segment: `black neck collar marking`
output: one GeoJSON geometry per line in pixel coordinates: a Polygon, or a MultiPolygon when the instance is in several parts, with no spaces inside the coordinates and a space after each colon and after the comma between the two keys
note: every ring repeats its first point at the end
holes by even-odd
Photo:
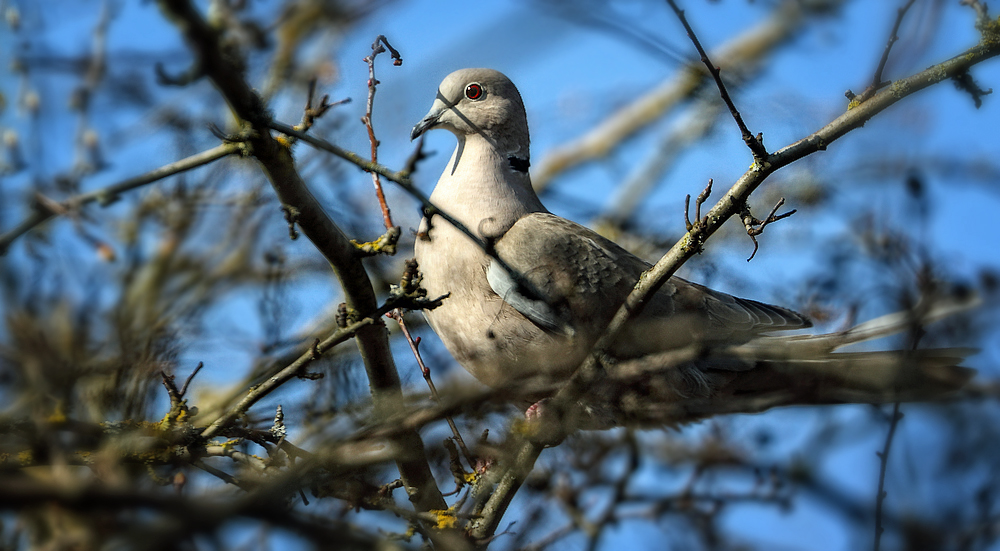
{"type": "Polygon", "coordinates": [[[527,173],[530,165],[530,161],[526,158],[522,159],[511,155],[508,159],[510,165],[513,170],[523,173],[527,173]]]}

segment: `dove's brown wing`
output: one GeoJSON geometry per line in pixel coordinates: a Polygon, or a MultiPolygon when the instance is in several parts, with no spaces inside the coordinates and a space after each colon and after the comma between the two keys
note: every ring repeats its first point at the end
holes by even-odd
{"type": "MultiPolygon", "coordinates": [[[[497,254],[526,281],[522,292],[550,304],[555,314],[578,333],[593,339],[601,333],[641,275],[650,265],[590,229],[548,213],[533,213],[520,218],[496,244],[497,254]]],[[[735,297],[674,277],[664,284],[651,300],[640,317],[633,321],[616,348],[626,357],[684,346],[696,340],[714,343],[738,344],[760,333],[806,327],[811,324],[805,318],[787,309],[735,297]]],[[[521,312],[531,319],[532,314],[521,312]]]]}

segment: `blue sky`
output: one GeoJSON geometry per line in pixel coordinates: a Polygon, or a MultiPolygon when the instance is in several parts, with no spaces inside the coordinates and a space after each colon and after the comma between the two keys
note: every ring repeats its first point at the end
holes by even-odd
{"type": "MultiPolygon", "coordinates": [[[[563,19],[527,1],[479,3],[425,0],[387,5],[342,35],[313,46],[330,51],[339,78],[324,88],[335,99],[353,97],[353,103],[336,109],[346,122],[334,137],[340,145],[361,153],[368,150],[367,136],[357,120],[363,112],[367,69],[363,61],[375,36],[383,33],[404,56],[402,67],[392,67],[387,57],[379,59],[375,125],[381,142],[380,161],[399,168],[410,153],[409,128],[427,111],[439,81],[452,70],[475,65],[503,70],[517,84],[527,105],[535,166],[549,150],[579,135],[676,71],[679,58],[690,58],[694,50],[664,3],[631,1],[612,4],[618,17],[662,45],[662,50],[640,49],[627,40],[563,19]]],[[[1000,267],[994,220],[1000,196],[995,175],[935,172],[934,158],[965,162],[997,159],[1000,101],[989,95],[977,111],[968,96],[946,83],[906,100],[816,156],[814,170],[836,181],[831,187],[839,211],[879,204],[886,219],[907,224],[906,214],[899,208],[900,182],[873,182],[840,175],[858,162],[888,156],[926,166],[934,210],[927,233],[928,244],[951,269],[971,277],[983,266],[1000,267]]],[[[845,89],[860,92],[869,81],[895,13],[896,2],[855,2],[837,14],[810,23],[792,44],[770,59],[762,76],[737,93],[735,100],[752,131],[764,133],[766,145],[772,150],[805,136],[846,109],[845,89]]],[[[724,290],[788,305],[794,298],[781,296],[779,289],[817,268],[807,245],[843,229],[852,221],[834,213],[801,214],[768,229],[756,259],[748,265],[749,240],[733,240],[713,250],[712,261],[741,277],[712,281],[724,290]]],[[[709,177],[715,180],[719,195],[747,168],[751,159],[732,121],[724,118],[705,142],[685,153],[639,213],[645,229],[675,236],[683,226],[681,206],[685,194],[697,194],[709,177]]],[[[726,514],[725,524],[734,534],[779,549],[855,549],[859,542],[844,536],[839,519],[804,497],[788,512],[770,506],[742,505],[726,514]]],[[[543,199],[552,211],[584,223],[643,158],[674,118],[669,116],[638,135],[606,160],[562,175],[543,199]]],[[[919,55],[903,55],[933,20],[920,2],[896,47],[901,59],[886,77],[900,77],[962,52],[976,40],[970,10],[949,4],[937,16],[941,23],[919,55]]],[[[165,58],[169,70],[183,69],[189,58],[175,29],[165,22],[152,2],[125,2],[108,38],[111,51],[177,52],[165,58]]],[[[116,112],[113,119],[94,122],[100,132],[120,137],[114,154],[130,156],[85,184],[96,188],[175,159],[169,147],[143,140],[146,112],[116,112]]],[[[773,2],[685,2],[689,19],[709,49],[765,18],[773,2]]],[[[860,499],[873,496],[880,433],[867,433],[820,467],[823,474],[860,499]]],[[[45,162],[28,173],[4,180],[3,228],[15,220],[20,212],[9,191],[26,185],[31,177],[46,177],[68,164],[75,127],[70,117],[54,117],[46,122],[45,162]]],[[[60,17],[49,17],[25,8],[26,22],[59,39],[48,43],[68,54],[89,43],[98,3],[60,2],[60,17]]],[[[189,348],[190,365],[206,360],[209,381],[225,379],[226,372],[210,366],[230,364],[255,333],[249,328],[244,339],[189,348]]],[[[749,431],[762,424],[793,432],[814,426],[814,413],[788,410],[724,421],[729,430],[749,431]]],[[[426,147],[438,153],[422,165],[416,179],[429,192],[455,143],[447,132],[430,132],[426,147]]],[[[308,307],[335,299],[335,291],[314,280],[299,287],[300,323],[321,313],[308,307]]],[[[418,223],[417,205],[400,190],[388,187],[391,205],[404,231],[418,223]]],[[[38,80],[43,98],[56,102],[76,78],[68,75],[38,80]]],[[[303,98],[282,95],[272,105],[279,119],[297,121],[303,98]]],[[[641,548],[656,549],[655,527],[632,531],[625,523],[620,536],[641,548]]],[[[1000,63],[994,61],[975,68],[973,74],[983,88],[1000,87],[1000,63]]],[[[898,452],[919,439],[922,425],[917,414],[901,426],[898,452]]],[[[21,130],[27,144],[33,134],[25,117],[9,107],[0,124],[21,130]]],[[[207,83],[165,93],[171,102],[183,104],[207,83]]],[[[869,415],[863,408],[845,407],[832,414],[845,423],[869,415]]],[[[989,370],[1000,351],[993,343],[972,365],[989,370]]],[[[898,484],[889,487],[891,500],[921,500],[898,484]]],[[[252,299],[216,314],[222,320],[240,317],[252,299]]],[[[208,120],[222,119],[221,108],[203,107],[208,120]]],[[[9,97],[15,97],[15,81],[0,82],[9,97]]],[[[359,173],[353,182],[362,190],[369,178],[359,173]]],[[[794,453],[796,439],[789,437],[784,453],[794,453]]],[[[691,439],[707,428],[703,425],[685,432],[691,439]]],[[[399,355],[400,369],[409,369],[407,356],[399,355]]],[[[329,204],[334,216],[348,206],[329,204]]],[[[257,8],[264,14],[274,7],[262,2],[257,8]]],[[[97,113],[115,106],[97,103],[97,113]]],[[[557,548],[573,548],[574,539],[557,548]]]]}

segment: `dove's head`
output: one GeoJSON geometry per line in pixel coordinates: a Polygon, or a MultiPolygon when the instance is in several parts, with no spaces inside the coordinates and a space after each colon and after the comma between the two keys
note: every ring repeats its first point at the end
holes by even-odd
{"type": "Polygon", "coordinates": [[[442,128],[449,130],[461,139],[476,134],[483,136],[502,152],[527,158],[529,141],[526,114],[520,94],[514,85],[503,73],[490,69],[462,69],[449,74],[439,86],[436,98],[429,112],[411,131],[411,139],[415,139],[429,129],[442,128]]]}

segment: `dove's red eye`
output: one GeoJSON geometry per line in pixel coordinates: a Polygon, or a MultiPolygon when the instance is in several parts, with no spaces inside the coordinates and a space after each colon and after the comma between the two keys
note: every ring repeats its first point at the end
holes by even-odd
{"type": "Polygon", "coordinates": [[[483,90],[481,85],[477,83],[473,83],[468,85],[465,90],[465,94],[468,99],[472,100],[476,100],[480,99],[483,95],[483,90]]]}

